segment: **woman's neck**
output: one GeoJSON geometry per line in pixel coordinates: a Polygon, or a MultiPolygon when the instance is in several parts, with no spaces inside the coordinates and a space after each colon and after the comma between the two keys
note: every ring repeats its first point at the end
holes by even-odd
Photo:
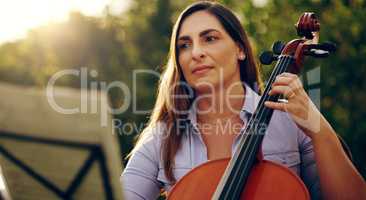
{"type": "Polygon", "coordinates": [[[235,84],[235,86],[229,88],[229,89],[225,87],[217,89],[210,93],[198,94],[196,99],[197,107],[197,120],[201,123],[214,123],[217,121],[228,119],[231,119],[237,116],[238,117],[244,103],[245,97],[245,90],[242,84],[235,84]]]}

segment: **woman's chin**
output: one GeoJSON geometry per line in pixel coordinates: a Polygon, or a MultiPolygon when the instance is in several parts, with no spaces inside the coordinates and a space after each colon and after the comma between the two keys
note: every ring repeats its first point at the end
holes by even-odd
{"type": "Polygon", "coordinates": [[[198,79],[193,83],[193,87],[198,93],[202,93],[213,92],[217,86],[218,85],[217,81],[212,80],[212,77],[203,77],[199,79],[198,79]]]}

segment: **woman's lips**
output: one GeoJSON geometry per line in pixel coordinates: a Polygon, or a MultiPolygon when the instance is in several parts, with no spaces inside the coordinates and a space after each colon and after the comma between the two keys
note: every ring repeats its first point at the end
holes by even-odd
{"type": "Polygon", "coordinates": [[[192,74],[197,74],[197,75],[206,73],[208,71],[213,68],[212,66],[202,65],[203,66],[199,66],[195,67],[192,71],[192,74]]]}

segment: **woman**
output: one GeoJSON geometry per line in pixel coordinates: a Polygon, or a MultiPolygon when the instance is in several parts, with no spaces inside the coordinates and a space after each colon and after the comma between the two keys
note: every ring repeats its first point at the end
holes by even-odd
{"type": "MultiPolygon", "coordinates": [[[[190,6],[183,11],[175,24],[171,38],[170,57],[160,81],[157,100],[147,128],[143,132],[131,154],[130,159],[121,177],[124,193],[127,199],[156,199],[161,188],[169,191],[172,185],[193,168],[209,160],[230,157],[236,149],[241,127],[245,127],[258,102],[262,84],[259,72],[247,37],[238,20],[232,12],[218,3],[206,2],[198,2],[190,6]]],[[[354,199],[366,198],[364,181],[343,151],[334,131],[310,100],[296,75],[285,73],[277,77],[270,94],[282,94],[288,99],[288,103],[266,102],[266,106],[275,110],[262,144],[262,151],[265,159],[279,163],[287,167],[303,179],[313,199],[319,199],[322,194],[325,199],[345,198],[354,199]]]]}

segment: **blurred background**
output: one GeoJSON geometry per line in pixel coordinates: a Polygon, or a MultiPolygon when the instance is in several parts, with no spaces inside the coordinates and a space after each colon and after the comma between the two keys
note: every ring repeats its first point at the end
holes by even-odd
{"type": "MultiPolygon", "coordinates": [[[[195,1],[151,0],[76,0],[72,1],[54,0],[0,0],[0,81],[20,85],[28,85],[44,88],[53,74],[64,69],[80,69],[84,67],[97,72],[97,76],[89,77],[89,81],[104,81],[108,83],[115,81],[122,81],[132,88],[132,71],[138,69],[149,69],[161,73],[161,67],[166,63],[172,26],[182,8],[195,1]]],[[[320,19],[321,25],[320,41],[333,41],[338,47],[336,54],[327,59],[308,62],[304,70],[320,69],[320,79],[317,84],[320,89],[320,109],[339,135],[343,137],[352,151],[356,167],[366,178],[366,158],[364,154],[366,149],[366,108],[363,104],[366,100],[366,61],[365,57],[366,53],[366,0],[290,0],[286,1],[260,0],[243,1],[237,0],[221,0],[220,2],[233,9],[247,31],[257,56],[264,50],[270,49],[272,43],[277,40],[288,41],[296,37],[295,22],[304,11],[314,11],[320,19]]],[[[155,100],[158,77],[146,76],[139,79],[137,83],[136,106],[140,109],[152,109],[155,100]]],[[[134,114],[132,107],[123,113],[114,116],[124,123],[144,124],[148,120],[149,114],[134,114]]],[[[140,132],[136,130],[131,133],[119,135],[123,157],[131,150],[135,136],[140,132]]],[[[57,85],[77,88],[81,87],[80,78],[69,76],[57,81],[57,85]]],[[[124,95],[118,89],[109,91],[111,104],[117,107],[123,103],[124,95]]],[[[274,66],[262,66],[263,75],[266,79],[274,66]]]]}

